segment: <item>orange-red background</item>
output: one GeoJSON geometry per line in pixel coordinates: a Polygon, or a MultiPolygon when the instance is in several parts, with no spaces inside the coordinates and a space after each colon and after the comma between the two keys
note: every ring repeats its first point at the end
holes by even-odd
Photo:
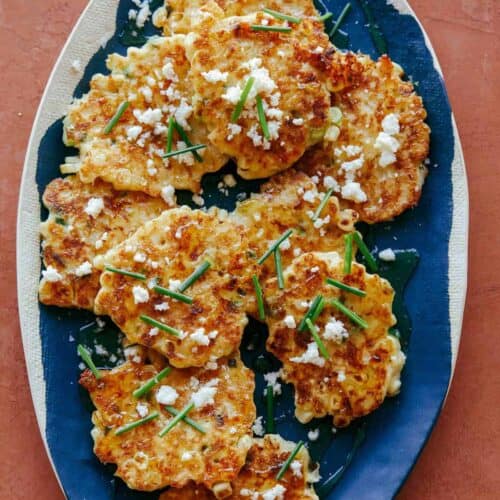
{"type": "MultiPolygon", "coordinates": [[[[441,62],[462,138],[468,170],[471,201],[469,290],[462,341],[454,380],[446,406],[428,445],[400,495],[404,500],[443,499],[491,499],[500,497],[500,413],[500,388],[498,370],[500,355],[500,338],[497,334],[500,322],[500,234],[498,230],[500,215],[500,180],[499,169],[500,147],[500,0],[411,0],[412,5],[427,29],[441,62]]],[[[62,497],[46,456],[35,419],[29,392],[19,330],[15,288],[15,231],[18,190],[26,146],[37,106],[53,64],[77,18],[86,4],[86,0],[0,0],[0,266],[1,274],[0,297],[0,498],[5,499],[58,499],[62,497]]]]}

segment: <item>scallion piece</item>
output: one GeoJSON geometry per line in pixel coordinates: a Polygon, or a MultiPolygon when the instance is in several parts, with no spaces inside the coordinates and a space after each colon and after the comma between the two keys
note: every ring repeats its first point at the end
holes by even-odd
{"type": "MultiPolygon", "coordinates": [[[[194,145],[193,144],[190,140],[187,134],[179,123],[175,120],[173,125],[175,128],[181,139],[188,147],[192,147],[194,145]]],[[[201,156],[197,151],[193,151],[193,155],[198,162],[203,162],[203,158],[201,156]]]]}
{"type": "Polygon", "coordinates": [[[293,231],[293,229],[289,229],[273,243],[260,259],[259,259],[257,264],[262,265],[269,256],[287,239],[292,235],[293,231]]]}
{"type": "Polygon", "coordinates": [[[143,281],[147,280],[144,274],[132,272],[125,270],[120,269],[110,266],[105,266],[105,270],[113,273],[118,274],[136,279],[143,281]]]}
{"type": "MultiPolygon", "coordinates": [[[[184,422],[200,432],[200,433],[205,434],[206,434],[206,430],[199,424],[195,421],[186,416],[183,419],[184,422]]],[[[166,406],[165,408],[168,412],[174,416],[177,416],[180,412],[174,408],[170,406],[166,406]]]]}
{"type": "Polygon", "coordinates": [[[285,288],[283,270],[281,258],[281,252],[278,246],[274,252],[274,258],[277,277],[278,282],[278,286],[281,290],[285,288]]]}
{"type": "Polygon", "coordinates": [[[182,410],[168,423],[166,427],[165,427],[160,431],[159,436],[162,437],[166,435],[171,429],[187,416],[187,415],[194,407],[194,403],[191,402],[182,410]]]}
{"type": "Polygon", "coordinates": [[[122,426],[118,428],[115,432],[115,435],[120,435],[129,431],[144,424],[157,418],[158,418],[159,414],[158,412],[152,412],[152,413],[145,417],[141,419],[122,426]]]}
{"type": "Polygon", "coordinates": [[[273,434],[275,431],[274,407],[274,389],[270,385],[266,387],[266,408],[267,412],[266,425],[266,432],[269,434],[273,434]]]}
{"type": "Polygon", "coordinates": [[[326,278],[326,283],[327,283],[332,286],[336,287],[340,289],[361,297],[365,297],[366,296],[366,292],[357,288],[347,285],[339,281],[335,280],[331,278],[326,278]]]}
{"type": "Polygon", "coordinates": [[[205,260],[178,288],[179,292],[183,292],[194,284],[211,266],[211,264],[209,261],[205,260]]]}
{"type": "Polygon", "coordinates": [[[178,337],[182,337],[182,336],[181,332],[150,317],[146,315],[142,315],[141,314],[140,319],[151,326],[155,327],[172,335],[178,337]]]}
{"type": "Polygon", "coordinates": [[[259,319],[262,321],[266,320],[265,319],[265,311],[263,293],[258,277],[254,275],[253,274],[252,279],[256,295],[258,309],[259,319]]]}
{"type": "Polygon", "coordinates": [[[325,194],[323,198],[315,212],[312,218],[313,221],[317,220],[321,214],[321,213],[327,204],[329,200],[333,193],[333,188],[330,188],[325,194]]]}
{"type": "Polygon", "coordinates": [[[121,103],[114,115],[107,124],[105,128],[104,129],[104,134],[109,134],[117,124],[120,119],[129,106],[131,104],[127,101],[126,101],[122,103],[121,103]]]}
{"type": "Polygon", "coordinates": [[[349,11],[351,8],[351,3],[347,3],[343,9],[341,13],[337,19],[332,29],[329,34],[330,39],[335,34],[340,27],[349,11]]]}
{"type": "Polygon", "coordinates": [[[330,359],[330,356],[328,352],[319,335],[318,330],[314,324],[312,322],[310,318],[306,318],[306,324],[313,338],[316,343],[321,354],[325,359],[330,359]]]}
{"type": "Polygon", "coordinates": [[[171,367],[168,366],[165,368],[156,375],[144,383],[143,385],[133,392],[133,397],[137,399],[145,395],[157,384],[164,378],[169,375],[171,371],[171,367]]]}
{"type": "Polygon", "coordinates": [[[293,31],[291,27],[283,26],[277,26],[255,25],[251,25],[251,30],[254,31],[281,32],[285,33],[293,31]]]}
{"type": "Polygon", "coordinates": [[[174,129],[175,125],[175,121],[173,117],[169,118],[167,134],[166,152],[167,154],[172,152],[173,138],[174,129]]]}
{"type": "Polygon", "coordinates": [[[270,139],[270,135],[266,117],[265,112],[263,106],[262,98],[258,95],[256,97],[257,111],[259,120],[263,134],[264,138],[268,141],[270,139]]]}
{"type": "Polygon", "coordinates": [[[331,304],[335,307],[346,316],[354,323],[364,329],[368,328],[367,322],[355,313],[348,308],[342,303],[336,299],[331,300],[331,304]]]}
{"type": "Polygon", "coordinates": [[[304,331],[306,327],[306,319],[310,318],[314,313],[322,301],[323,300],[324,300],[322,295],[317,295],[314,299],[304,317],[301,321],[299,325],[298,330],[300,332],[304,331]]]}
{"type": "Polygon", "coordinates": [[[379,268],[375,259],[368,248],[359,232],[355,232],[353,237],[356,244],[359,250],[365,259],[368,267],[372,272],[376,272],[379,268]]]}
{"type": "Polygon", "coordinates": [[[91,371],[95,377],[97,379],[101,379],[102,375],[95,365],[92,359],[90,354],[85,348],[83,345],[79,344],[77,348],[78,353],[82,359],[91,371]]]}
{"type": "Polygon", "coordinates": [[[286,472],[290,466],[290,465],[300,450],[303,445],[303,441],[299,441],[295,448],[285,462],[278,473],[276,477],[276,480],[281,480],[286,472]]]}
{"type": "Polygon", "coordinates": [[[331,18],[334,15],[330,12],[326,12],[326,13],[319,17],[317,21],[324,22],[331,18]]]}
{"type": "Polygon", "coordinates": [[[187,304],[192,304],[193,300],[191,297],[185,295],[171,290],[160,286],[154,286],[153,289],[156,293],[166,296],[170,297],[179,301],[183,302],[187,304]]]}
{"type": "Polygon", "coordinates": [[[255,80],[254,77],[250,77],[246,82],[238,102],[231,116],[231,122],[236,122],[240,116],[242,112],[249,94],[255,80]]]}
{"type": "Polygon", "coordinates": [[[207,146],[203,144],[197,144],[199,145],[190,146],[180,150],[172,151],[169,152],[163,155],[164,160],[165,159],[176,156],[189,153],[193,153],[198,150],[206,148],[207,146]]]}
{"type": "Polygon", "coordinates": [[[297,24],[301,22],[300,18],[281,13],[277,11],[267,8],[263,8],[262,10],[266,13],[277,19],[284,20],[297,24]]]}
{"type": "Polygon", "coordinates": [[[352,268],[353,246],[353,233],[350,233],[344,236],[345,245],[344,264],[344,269],[343,269],[345,276],[351,273],[352,268]]]}

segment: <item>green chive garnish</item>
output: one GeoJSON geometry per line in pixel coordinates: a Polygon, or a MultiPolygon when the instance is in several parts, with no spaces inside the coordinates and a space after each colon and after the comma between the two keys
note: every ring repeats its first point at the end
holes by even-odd
{"type": "Polygon", "coordinates": [[[171,290],[160,286],[154,286],[153,289],[155,292],[165,296],[167,296],[187,304],[192,304],[193,300],[191,297],[185,295],[171,290]]]}
{"type": "Polygon", "coordinates": [[[141,419],[122,426],[118,428],[115,432],[115,435],[120,435],[157,418],[158,416],[159,418],[159,414],[158,412],[154,412],[149,415],[141,419]]]}
{"type": "Polygon", "coordinates": [[[79,346],[78,344],[77,350],[80,356],[85,363],[91,371],[95,377],[97,379],[101,379],[102,375],[98,369],[96,367],[91,357],[90,353],[86,350],[84,346],[80,344],[79,346]]]}
{"type": "Polygon", "coordinates": [[[279,289],[283,289],[285,288],[283,271],[281,257],[281,253],[279,247],[274,251],[274,258],[276,271],[277,275],[278,285],[279,289]]]}
{"type": "Polygon", "coordinates": [[[253,274],[252,279],[256,295],[258,309],[259,317],[260,320],[263,321],[265,320],[265,314],[264,301],[262,289],[257,276],[253,274]]]}
{"type": "Polygon", "coordinates": [[[320,305],[324,300],[322,295],[318,295],[314,299],[304,317],[301,321],[299,325],[298,330],[300,332],[304,331],[306,327],[306,319],[310,318],[315,312],[320,305]]]}
{"type": "Polygon", "coordinates": [[[361,297],[365,297],[366,296],[366,292],[357,288],[347,285],[339,281],[335,280],[331,278],[326,278],[326,283],[327,283],[332,286],[336,287],[340,289],[361,297]]]}
{"type": "Polygon", "coordinates": [[[122,103],[121,103],[117,110],[115,114],[110,120],[104,129],[104,134],[109,134],[117,124],[120,119],[129,106],[131,104],[127,101],[126,101],[122,103]]]}
{"type": "Polygon", "coordinates": [[[344,236],[345,244],[344,267],[344,274],[347,275],[351,273],[352,268],[353,246],[353,233],[350,233],[344,236]]]}
{"type": "Polygon", "coordinates": [[[182,293],[196,282],[211,266],[211,263],[206,260],[179,286],[178,290],[182,293]]]}
{"type": "Polygon", "coordinates": [[[254,77],[250,77],[245,84],[239,100],[231,116],[231,122],[236,122],[240,116],[242,112],[247,99],[251,89],[254,83],[254,77]]]}
{"type": "Polygon", "coordinates": [[[376,261],[367,246],[363,240],[361,235],[359,232],[355,232],[353,237],[355,242],[357,245],[359,250],[365,259],[368,267],[372,272],[376,272],[378,270],[378,266],[376,261]]]}
{"type": "Polygon", "coordinates": [[[331,300],[331,304],[335,307],[351,320],[351,321],[359,326],[364,329],[368,328],[367,322],[355,313],[349,309],[337,299],[331,300]]]}
{"type": "MultiPolygon", "coordinates": [[[[206,430],[199,424],[195,421],[186,416],[183,419],[184,422],[200,432],[201,433],[206,434],[206,430]]],[[[165,408],[168,412],[174,416],[177,416],[180,412],[174,408],[170,406],[166,406],[165,408]]]]}
{"type": "Polygon", "coordinates": [[[295,448],[290,455],[281,468],[276,477],[276,480],[281,480],[284,475],[290,466],[290,465],[300,450],[303,445],[303,441],[299,441],[295,448]]]}
{"type": "Polygon", "coordinates": [[[343,22],[346,16],[351,8],[351,4],[347,3],[336,21],[332,29],[329,34],[330,39],[335,34],[343,22]]]}
{"type": "Polygon", "coordinates": [[[171,371],[171,367],[166,367],[156,375],[144,383],[143,385],[133,392],[133,397],[137,399],[145,395],[157,384],[164,378],[169,375],[171,371]]]}
{"type": "Polygon", "coordinates": [[[182,336],[181,332],[150,317],[146,315],[141,315],[140,318],[142,321],[150,325],[177,337],[182,337],[182,336]]]}
{"type": "MultiPolygon", "coordinates": [[[[190,140],[187,134],[182,127],[178,122],[174,120],[174,126],[181,139],[188,147],[192,147],[194,145],[193,144],[190,140]]],[[[193,155],[198,162],[203,162],[203,158],[201,156],[197,151],[193,151],[193,155]]]]}
{"type": "Polygon", "coordinates": [[[173,117],[170,117],[169,120],[168,124],[167,137],[166,152],[167,154],[172,152],[173,139],[174,125],[175,121],[173,117]]]}
{"type": "Polygon", "coordinates": [[[166,435],[171,429],[187,416],[187,414],[195,407],[194,403],[190,403],[173,418],[166,427],[165,427],[160,431],[159,436],[162,437],[166,435]]]}
{"type": "Polygon", "coordinates": [[[132,272],[112,267],[113,266],[105,266],[105,270],[113,273],[122,275],[144,281],[146,280],[146,276],[144,274],[132,272]]]}
{"type": "Polygon", "coordinates": [[[255,25],[251,25],[251,30],[256,31],[278,32],[291,32],[292,28],[291,27],[281,26],[275,26],[255,25]]]}
{"type": "Polygon", "coordinates": [[[314,324],[312,322],[310,318],[306,318],[306,324],[313,338],[316,343],[321,354],[325,359],[330,359],[330,356],[327,350],[320,337],[319,336],[318,330],[314,324]]]}
{"type": "Polygon", "coordinates": [[[266,13],[277,19],[284,20],[294,23],[298,24],[302,21],[301,20],[300,18],[284,14],[274,10],[267,8],[263,8],[262,10],[266,13]]]}
{"type": "Polygon", "coordinates": [[[314,324],[317,320],[325,306],[325,300],[323,296],[320,296],[320,299],[316,307],[309,317],[307,318],[311,320],[311,322],[314,324]]]}
{"type": "Polygon", "coordinates": [[[292,235],[293,231],[293,229],[289,229],[273,243],[260,259],[259,259],[257,264],[262,265],[269,256],[287,239],[292,235]]]}
{"type": "Polygon", "coordinates": [[[323,22],[324,22],[332,17],[334,15],[330,12],[327,12],[318,18],[318,21],[323,22]]]}
{"type": "Polygon", "coordinates": [[[207,146],[203,144],[197,144],[199,145],[190,146],[180,150],[172,151],[163,155],[164,160],[165,159],[176,156],[189,153],[192,153],[198,150],[206,148],[207,146]]]}
{"type": "Polygon", "coordinates": [[[323,198],[315,212],[312,218],[313,221],[317,220],[321,214],[321,213],[327,204],[329,200],[333,193],[333,188],[330,188],[325,194],[323,198]]]}
{"type": "Polygon", "coordinates": [[[259,120],[262,130],[264,136],[266,140],[270,140],[270,135],[266,117],[265,112],[263,106],[262,99],[258,94],[256,97],[257,111],[259,120]]]}
{"type": "Polygon", "coordinates": [[[267,411],[266,426],[266,432],[269,434],[273,434],[275,431],[274,408],[274,392],[273,387],[269,385],[266,388],[266,407],[267,411]]]}

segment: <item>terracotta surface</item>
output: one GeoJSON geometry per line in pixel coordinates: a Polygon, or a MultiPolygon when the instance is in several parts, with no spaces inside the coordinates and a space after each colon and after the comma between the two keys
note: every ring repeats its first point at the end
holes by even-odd
{"type": "MultiPolygon", "coordinates": [[[[469,173],[471,205],[470,282],[463,336],[455,377],[445,410],[420,460],[400,496],[404,500],[441,499],[493,499],[499,496],[500,390],[498,363],[500,356],[500,338],[497,333],[500,320],[500,240],[498,229],[500,214],[500,196],[498,166],[500,135],[500,0],[412,0],[412,4],[429,33],[441,62],[462,138],[469,173]]],[[[0,315],[2,322],[0,337],[0,446],[2,457],[0,464],[0,499],[58,499],[62,497],[46,456],[35,419],[28,386],[20,337],[15,294],[15,230],[18,189],[26,146],[36,109],[50,71],[75,21],[86,4],[85,0],[50,0],[38,1],[0,0],[0,170],[0,268],[3,276],[0,294],[0,315]]]]}

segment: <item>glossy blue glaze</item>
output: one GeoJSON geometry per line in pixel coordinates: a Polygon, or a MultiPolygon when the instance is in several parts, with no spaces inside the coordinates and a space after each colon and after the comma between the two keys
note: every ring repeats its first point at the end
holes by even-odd
{"type": "MultiPolygon", "coordinates": [[[[408,360],[403,376],[403,391],[399,397],[386,401],[377,412],[365,419],[366,438],[343,477],[328,498],[345,499],[390,499],[399,489],[422,449],[443,404],[451,373],[450,326],[448,304],[448,248],[452,210],[451,166],[454,148],[451,112],[443,83],[415,19],[400,14],[384,0],[370,0],[370,8],[387,42],[390,56],[404,67],[423,97],[429,113],[428,121],[432,129],[431,164],[431,172],[425,185],[420,205],[391,223],[376,226],[373,231],[378,248],[416,248],[421,256],[420,264],[406,291],[405,301],[414,326],[408,350],[408,360]]],[[[40,306],[42,349],[46,384],[47,428],[46,437],[51,455],[67,496],[72,499],[92,500],[157,498],[158,494],[143,494],[129,491],[120,480],[113,478],[113,467],[103,467],[93,455],[88,397],[79,389],[77,382],[79,373],[75,342],[69,337],[78,338],[80,327],[94,320],[92,314],[40,306]]],[[[295,440],[306,438],[308,429],[321,427],[321,440],[310,444],[311,454],[321,461],[322,476],[325,480],[343,464],[352,445],[356,425],[339,433],[330,441],[331,427],[325,420],[301,427],[293,418],[292,389],[285,386],[283,395],[277,402],[277,431],[287,438],[295,440]]],[[[61,144],[62,125],[60,121],[51,126],[40,143],[37,176],[40,194],[48,182],[59,175],[58,167],[72,151],[61,144]]],[[[108,53],[126,51],[119,38],[132,4],[129,0],[122,0],[118,11],[116,35],[91,60],[74,95],[79,96],[87,91],[90,78],[97,71],[106,72],[104,61],[108,53]]],[[[349,48],[377,56],[359,0],[353,2],[353,9],[342,29],[349,33],[349,48]]],[[[235,191],[227,198],[221,197],[215,187],[221,174],[206,177],[204,185],[209,203],[233,208],[235,191]]],[[[254,367],[256,359],[264,350],[247,351],[245,346],[260,327],[252,324],[248,330],[243,347],[245,363],[254,367]]],[[[262,415],[263,376],[257,373],[256,402],[262,415]]],[[[259,182],[239,184],[249,191],[257,190],[259,182]]],[[[334,14],[338,14],[343,6],[331,1],[334,14]]],[[[187,194],[180,200],[189,200],[187,194]]]]}

